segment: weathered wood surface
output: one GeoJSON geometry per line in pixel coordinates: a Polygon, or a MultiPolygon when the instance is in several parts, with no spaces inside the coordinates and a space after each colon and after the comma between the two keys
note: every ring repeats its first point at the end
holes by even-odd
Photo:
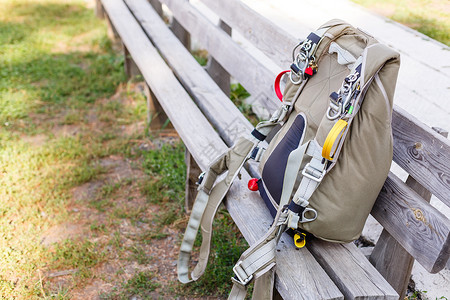
{"type": "MultiPolygon", "coordinates": [[[[110,19],[135,62],[138,66],[143,76],[170,119],[178,133],[183,137],[183,141],[189,149],[199,147],[206,150],[211,140],[220,140],[220,138],[210,125],[196,105],[192,101],[189,96],[160,56],[149,40],[124,3],[120,0],[104,0],[102,3],[110,19]]],[[[195,159],[202,168],[206,167],[210,161],[208,157],[199,153],[192,153],[195,159]]],[[[225,145],[218,144],[213,150],[212,156],[217,155],[226,149],[225,145]]]]}
{"type": "MultiPolygon", "coordinates": [[[[149,129],[153,131],[157,131],[166,128],[162,128],[168,123],[168,118],[166,114],[158,101],[148,85],[149,84],[145,84],[144,93],[146,97],[147,101],[147,121],[149,125],[149,129]]],[[[173,128],[173,125],[171,123],[166,126],[169,128],[173,128]]]]}
{"type": "Polygon", "coordinates": [[[136,76],[141,75],[141,74],[138,68],[134,62],[125,45],[123,45],[124,61],[124,66],[125,72],[128,78],[131,78],[136,76]]]}
{"type": "Polygon", "coordinates": [[[383,230],[373,250],[369,260],[372,264],[378,270],[397,292],[399,295],[399,299],[404,299],[411,274],[411,271],[414,263],[414,259],[388,231],[383,230]]]}
{"type": "MultiPolygon", "coordinates": [[[[404,299],[410,279],[413,266],[415,260],[392,236],[388,232],[384,228],[370,256],[369,260],[398,293],[400,297],[399,299],[404,299]]],[[[424,187],[412,177],[408,176],[406,184],[427,202],[430,202],[432,194],[424,187]]],[[[448,132],[437,128],[432,129],[444,137],[448,137],[448,132]]]]}
{"type": "Polygon", "coordinates": [[[339,288],[344,295],[346,299],[398,299],[398,294],[385,280],[370,263],[365,257],[356,247],[353,243],[340,245],[319,240],[315,240],[307,244],[307,247],[339,288]],[[360,268],[354,269],[350,267],[355,264],[363,264],[360,268]],[[347,254],[343,255],[342,248],[346,250],[347,254]],[[376,297],[373,295],[385,295],[376,297]],[[343,268],[343,265],[348,267],[343,268]]]}
{"type": "Polygon", "coordinates": [[[284,31],[240,1],[236,0],[200,0],[205,4],[234,29],[240,33],[280,67],[284,69],[292,63],[290,54],[293,48],[299,41],[294,37],[284,31]]]}
{"type": "Polygon", "coordinates": [[[429,272],[435,273],[441,270],[445,265],[449,257],[450,221],[440,212],[433,207],[408,187],[399,179],[395,175],[391,173],[385,183],[372,210],[372,214],[383,227],[429,272]]]}
{"type": "MultiPolygon", "coordinates": [[[[230,96],[230,75],[214,57],[210,56],[206,68],[207,72],[225,94],[225,95],[230,96]]],[[[230,36],[232,31],[231,27],[221,20],[219,22],[219,27],[226,33],[230,36]]]]}
{"type": "Polygon", "coordinates": [[[223,67],[254,96],[260,101],[266,103],[267,107],[272,111],[276,109],[277,101],[273,91],[273,74],[263,65],[236,43],[222,30],[213,24],[207,19],[194,7],[183,0],[160,0],[171,10],[173,14],[186,30],[188,30],[223,67]]]}
{"type": "Polygon", "coordinates": [[[428,190],[442,201],[448,206],[450,206],[450,141],[423,124],[400,108],[398,108],[394,111],[393,118],[394,156],[394,161],[398,164],[428,190]]]}
{"type": "Polygon", "coordinates": [[[105,18],[105,13],[100,0],[95,0],[95,6],[94,8],[96,17],[101,18],[101,19],[105,18]]]}
{"type": "Polygon", "coordinates": [[[192,96],[196,103],[225,140],[228,145],[232,145],[238,137],[253,130],[253,127],[226,95],[221,90],[208,74],[182,45],[180,41],[172,34],[165,24],[157,15],[153,9],[149,6],[145,0],[127,0],[126,2],[132,12],[141,25],[145,32],[151,37],[153,42],[186,89],[192,96]]]}
{"type": "MultiPolygon", "coordinates": [[[[190,50],[191,48],[191,40],[189,32],[180,24],[176,18],[174,18],[173,17],[171,25],[170,23],[170,28],[176,37],[179,39],[186,49],[190,50]]],[[[189,0],[185,0],[183,1],[187,1],[189,0]]]]}
{"type": "MultiPolygon", "coordinates": [[[[103,4],[114,25],[133,56],[144,77],[166,112],[191,153],[201,168],[205,169],[210,160],[206,158],[204,144],[214,145],[216,154],[228,148],[220,138],[207,123],[206,119],[191,100],[157,52],[124,4],[122,0],[104,0],[103,4]]],[[[226,206],[231,215],[247,240],[251,244],[264,234],[272,220],[260,197],[244,188],[250,176],[243,170],[241,180],[237,181],[228,195],[226,206]],[[261,223],[266,225],[261,227],[261,223]]],[[[342,295],[336,287],[312,257],[303,257],[296,259],[298,267],[291,276],[307,279],[308,286],[303,290],[298,289],[299,294],[294,294],[294,299],[307,299],[304,294],[309,295],[315,293],[307,290],[316,290],[315,283],[320,283],[326,287],[327,294],[311,299],[342,299],[342,295]]],[[[280,294],[285,294],[283,287],[290,286],[289,282],[284,283],[282,276],[275,284],[280,287],[280,294]]],[[[280,252],[279,260],[293,259],[286,256],[286,252],[280,252]]]]}

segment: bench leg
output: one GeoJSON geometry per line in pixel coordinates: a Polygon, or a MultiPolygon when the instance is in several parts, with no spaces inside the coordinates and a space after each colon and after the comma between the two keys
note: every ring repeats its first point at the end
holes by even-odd
{"type": "Polygon", "coordinates": [[[99,19],[104,19],[105,17],[105,12],[102,4],[100,0],[96,0],[95,3],[95,13],[96,17],[101,18],[99,19]]]}
{"type": "MultiPolygon", "coordinates": [[[[369,260],[398,293],[400,297],[399,299],[404,299],[411,275],[412,268],[414,263],[414,258],[384,229],[375,246],[369,260]]],[[[419,194],[426,201],[430,202],[431,197],[431,193],[413,178],[414,177],[409,176],[406,181],[406,184],[419,194]]],[[[448,136],[448,132],[438,128],[432,128],[443,136],[448,136]]]]}
{"type": "MultiPolygon", "coordinates": [[[[228,72],[211,56],[206,67],[206,70],[211,77],[217,84],[228,97],[230,94],[230,76],[228,72]]],[[[219,27],[223,29],[227,34],[231,36],[231,31],[232,31],[231,27],[221,20],[220,19],[219,27]]]]}
{"type": "Polygon", "coordinates": [[[149,130],[154,131],[164,129],[173,129],[173,127],[169,121],[169,120],[163,109],[157,100],[155,96],[148,85],[149,84],[145,84],[145,88],[144,90],[147,101],[147,121],[149,125],[149,130]]]}
{"type": "Polygon", "coordinates": [[[197,194],[197,185],[196,183],[201,172],[202,172],[200,168],[193,158],[189,151],[186,149],[185,155],[185,159],[187,174],[186,174],[185,197],[185,209],[188,214],[191,210],[197,194]]]}
{"type": "Polygon", "coordinates": [[[174,34],[182,43],[185,47],[186,49],[190,50],[191,48],[191,40],[189,32],[174,18],[170,26],[170,28],[174,34]]]}
{"type": "Polygon", "coordinates": [[[141,73],[139,69],[134,61],[131,56],[128,50],[124,44],[123,44],[124,64],[125,73],[126,73],[128,79],[130,79],[139,75],[141,75],[141,73]]]}
{"type": "Polygon", "coordinates": [[[148,1],[159,15],[159,16],[163,17],[163,12],[161,2],[158,0],[148,0],[148,1]]]}

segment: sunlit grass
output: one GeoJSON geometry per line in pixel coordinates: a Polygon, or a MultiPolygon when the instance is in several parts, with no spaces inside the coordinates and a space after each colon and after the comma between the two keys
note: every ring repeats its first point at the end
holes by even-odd
{"type": "Polygon", "coordinates": [[[449,1],[433,0],[353,0],[354,2],[362,5],[372,10],[393,20],[403,24],[420,32],[449,46],[450,46],[450,5],[449,1]]]}
{"type": "Polygon", "coordinates": [[[94,137],[87,138],[80,135],[55,135],[50,129],[67,124],[76,124],[82,128],[86,109],[99,98],[111,95],[125,78],[122,70],[123,58],[112,51],[105,25],[93,16],[93,11],[87,8],[85,1],[16,0],[6,1],[0,3],[0,298],[8,299],[42,297],[45,286],[42,285],[41,271],[70,265],[85,271],[99,261],[95,259],[85,265],[82,260],[88,257],[92,247],[89,241],[62,244],[63,249],[56,247],[53,252],[42,244],[42,233],[55,225],[72,219],[66,207],[72,197],[71,188],[93,179],[101,173],[103,169],[93,163],[93,159],[109,153],[100,140],[94,137]],[[37,133],[45,134],[38,144],[31,141],[37,133]],[[60,257],[72,255],[69,263],[60,257]]]}

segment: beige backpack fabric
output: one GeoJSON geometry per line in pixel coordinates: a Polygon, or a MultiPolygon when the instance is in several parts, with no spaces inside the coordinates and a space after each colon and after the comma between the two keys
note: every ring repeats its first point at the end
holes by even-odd
{"type": "MultiPolygon", "coordinates": [[[[344,22],[339,20],[333,20],[325,24],[321,28],[331,27],[325,34],[316,52],[318,68],[318,72],[308,80],[302,91],[298,93],[299,86],[288,80],[282,100],[295,103],[294,109],[286,123],[272,140],[260,164],[263,182],[265,173],[276,173],[270,177],[283,177],[284,168],[272,168],[268,171],[266,164],[274,151],[282,142],[287,133],[293,130],[292,126],[298,114],[303,114],[306,120],[303,142],[315,139],[322,148],[326,138],[335,123],[335,120],[329,120],[326,115],[330,100],[330,94],[340,88],[345,78],[350,72],[348,65],[342,64],[341,54],[333,51],[348,51],[355,60],[362,54],[361,87],[366,86],[365,95],[361,108],[354,118],[344,142],[337,162],[328,172],[309,200],[311,208],[317,210],[317,217],[313,222],[300,223],[300,228],[322,239],[337,242],[347,242],[357,239],[360,235],[366,219],[387,176],[392,160],[392,141],[391,124],[393,99],[399,64],[399,53],[377,42],[374,38],[344,22]]],[[[293,190],[296,190],[302,177],[300,172],[293,190]]],[[[307,164],[308,158],[304,157],[301,169],[307,164]]]]}

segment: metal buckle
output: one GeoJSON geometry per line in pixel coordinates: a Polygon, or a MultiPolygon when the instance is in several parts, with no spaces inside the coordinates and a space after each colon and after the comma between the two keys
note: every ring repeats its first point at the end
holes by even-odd
{"type": "MultiPolygon", "coordinates": [[[[305,208],[303,212],[302,211],[302,216],[299,222],[300,223],[304,223],[314,221],[317,217],[317,211],[315,209],[309,208],[305,208]],[[309,212],[312,212],[314,215],[315,216],[311,218],[307,218],[305,214],[309,212]]],[[[322,177],[323,179],[323,176],[322,177]]]]}
{"type": "MultiPolygon", "coordinates": [[[[233,268],[233,272],[234,272],[237,279],[236,278],[232,278],[232,280],[244,286],[245,286],[250,283],[250,282],[253,278],[253,274],[244,279],[241,277],[237,271],[237,268],[241,266],[242,262],[243,261],[239,261],[233,268]]],[[[241,268],[243,272],[247,275],[245,271],[241,268]]]]}
{"type": "Polygon", "coordinates": [[[197,180],[196,185],[200,185],[202,182],[206,173],[207,172],[202,172],[198,177],[198,182],[197,180]]]}
{"type": "MultiPolygon", "coordinates": [[[[302,174],[303,176],[312,180],[320,183],[324,177],[325,174],[326,173],[322,171],[320,176],[319,177],[315,177],[315,176],[306,172],[307,169],[310,168],[314,170],[317,170],[309,165],[311,164],[309,162],[302,171],[302,174]]],[[[317,171],[319,171],[318,169],[317,171]]]]}
{"type": "Polygon", "coordinates": [[[303,78],[302,80],[302,76],[298,75],[293,72],[290,72],[289,77],[292,83],[296,85],[302,82],[303,78]],[[298,79],[296,80],[293,79],[293,75],[294,73],[297,78],[298,76],[298,79]]]}

